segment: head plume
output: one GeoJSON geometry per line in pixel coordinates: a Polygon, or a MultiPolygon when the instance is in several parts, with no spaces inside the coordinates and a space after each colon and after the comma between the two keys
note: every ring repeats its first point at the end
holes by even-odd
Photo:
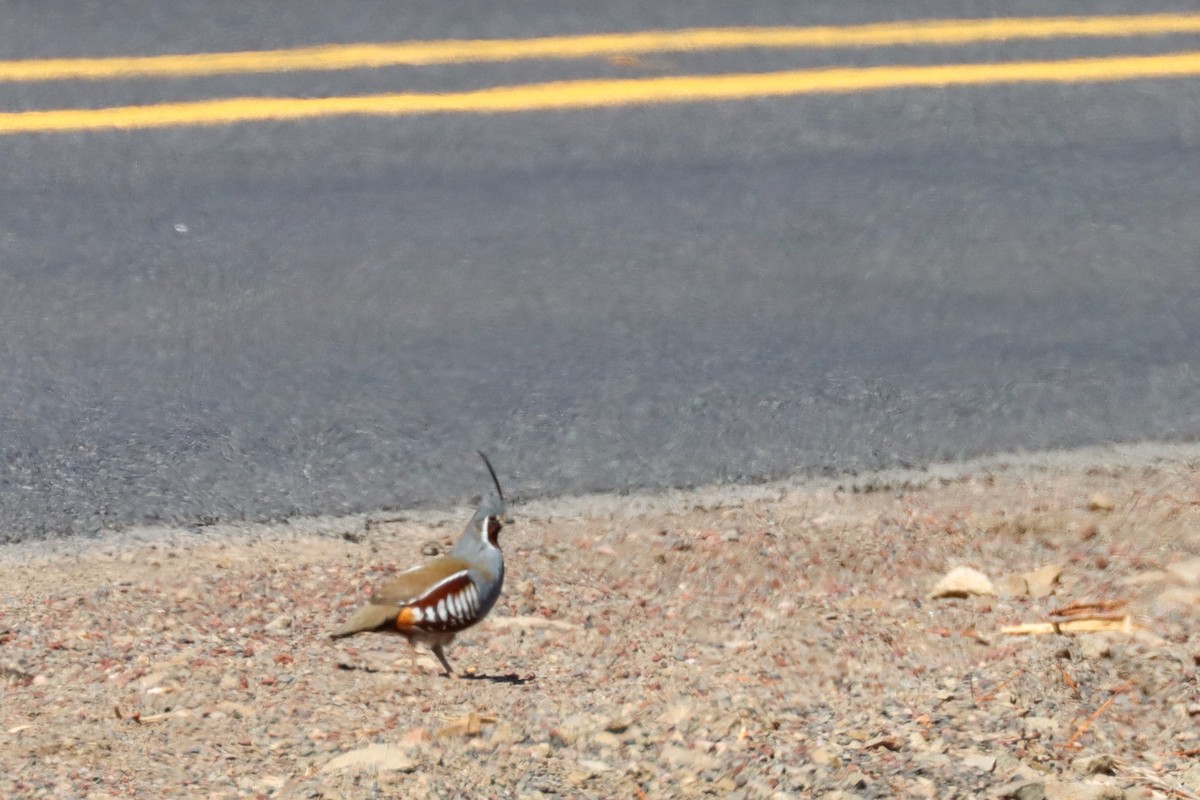
{"type": "Polygon", "coordinates": [[[488,470],[496,490],[496,496],[485,495],[476,514],[477,519],[489,516],[503,516],[506,511],[506,504],[503,492],[495,471],[487,455],[481,451],[477,451],[488,470]]]}

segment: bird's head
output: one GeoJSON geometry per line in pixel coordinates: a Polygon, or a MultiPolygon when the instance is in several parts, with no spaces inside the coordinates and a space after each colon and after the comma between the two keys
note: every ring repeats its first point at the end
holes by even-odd
{"type": "Polygon", "coordinates": [[[503,528],[507,510],[502,489],[495,472],[487,456],[483,453],[479,452],[492,478],[496,491],[495,495],[489,494],[484,497],[463,535],[472,535],[491,546],[499,548],[499,533],[503,528]]]}

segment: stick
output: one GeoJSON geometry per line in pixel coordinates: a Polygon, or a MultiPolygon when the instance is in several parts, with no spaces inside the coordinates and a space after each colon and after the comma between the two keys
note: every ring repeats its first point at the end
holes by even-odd
{"type": "Polygon", "coordinates": [[[1082,723],[1078,727],[1064,745],[1064,749],[1075,749],[1078,740],[1092,725],[1099,717],[1099,716],[1111,706],[1117,696],[1126,692],[1132,688],[1132,683],[1127,683],[1112,690],[1109,698],[1094,712],[1082,723]]]}

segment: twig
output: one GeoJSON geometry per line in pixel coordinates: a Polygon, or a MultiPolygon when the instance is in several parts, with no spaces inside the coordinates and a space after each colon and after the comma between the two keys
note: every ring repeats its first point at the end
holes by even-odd
{"type": "Polygon", "coordinates": [[[1056,662],[1056,665],[1061,674],[1066,685],[1077,695],[1079,694],[1077,682],[1076,682],[1062,665],[1056,662]]]}
{"type": "Polygon", "coordinates": [[[1064,745],[1064,749],[1075,749],[1078,740],[1092,725],[1112,704],[1119,695],[1129,691],[1132,687],[1132,683],[1126,683],[1114,689],[1113,689],[1108,699],[1095,711],[1085,720],[1080,724],[1064,745]]]}
{"type": "Polygon", "coordinates": [[[1169,796],[1186,800],[1200,800],[1200,794],[1195,793],[1179,782],[1169,783],[1148,769],[1126,765],[1121,765],[1121,772],[1138,781],[1152,788],[1165,793],[1169,796]]]}
{"type": "Polygon", "coordinates": [[[1025,672],[1025,668],[1021,668],[999,684],[992,690],[988,693],[976,699],[976,703],[986,702],[992,699],[1014,680],[1025,672]]]}
{"type": "Polygon", "coordinates": [[[1001,627],[1000,632],[1007,635],[1028,635],[1112,632],[1130,633],[1139,627],[1129,615],[1116,618],[1097,617],[1080,619],[1069,619],[1061,621],[1037,622],[1001,627]]]}
{"type": "Polygon", "coordinates": [[[1050,611],[1051,616],[1071,617],[1082,616],[1090,617],[1103,615],[1126,606],[1126,600],[1116,600],[1077,601],[1050,611]]]}

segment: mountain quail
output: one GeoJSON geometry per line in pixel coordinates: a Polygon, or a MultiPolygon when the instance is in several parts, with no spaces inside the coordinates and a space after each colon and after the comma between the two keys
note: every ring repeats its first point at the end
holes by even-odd
{"type": "Polygon", "coordinates": [[[497,496],[485,498],[450,552],[401,573],[380,587],[368,603],[330,636],[335,639],[366,632],[390,633],[404,636],[412,643],[427,644],[449,675],[453,672],[443,650],[457,634],[483,620],[500,596],[504,575],[504,565],[498,539],[506,509],[503,493],[487,455],[480,453],[495,485],[497,496]]]}

